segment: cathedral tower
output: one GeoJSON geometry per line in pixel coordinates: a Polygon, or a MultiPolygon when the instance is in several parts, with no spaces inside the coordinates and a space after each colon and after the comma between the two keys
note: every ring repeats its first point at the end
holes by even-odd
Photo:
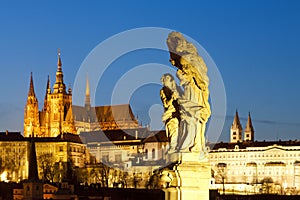
{"type": "Polygon", "coordinates": [[[70,88],[67,92],[66,87],[63,80],[62,63],[60,53],[58,50],[58,60],[57,65],[56,80],[53,87],[53,90],[51,90],[50,82],[50,78],[48,77],[45,96],[43,109],[40,111],[38,111],[38,102],[34,92],[33,82],[31,77],[30,82],[30,86],[27,103],[25,108],[24,121],[24,133],[25,137],[29,136],[33,133],[38,137],[55,137],[62,133],[66,132],[71,133],[76,133],[76,129],[74,123],[72,109],[72,92],[70,88]]]}
{"type": "Polygon", "coordinates": [[[241,142],[242,142],[242,128],[239,118],[238,111],[236,111],[236,114],[234,118],[233,123],[230,130],[230,142],[234,143],[241,142]]]}
{"type": "Polygon", "coordinates": [[[44,135],[50,137],[55,137],[61,133],[66,132],[72,133],[76,133],[75,127],[72,114],[72,95],[71,90],[66,91],[66,87],[63,80],[62,63],[61,58],[60,51],[58,51],[58,59],[57,66],[56,79],[55,83],[53,87],[53,92],[51,92],[50,84],[50,80],[48,78],[44,107],[42,112],[44,117],[43,122],[43,127],[45,131],[44,135]]]}
{"type": "Polygon", "coordinates": [[[252,123],[250,112],[249,111],[247,123],[244,131],[244,140],[247,141],[252,141],[253,143],[254,139],[254,129],[252,123]]]}
{"type": "Polygon", "coordinates": [[[32,134],[37,135],[35,134],[39,134],[40,130],[39,116],[38,107],[38,101],[35,94],[33,80],[32,74],[31,72],[30,79],[30,84],[29,89],[26,106],[25,105],[24,120],[24,136],[27,137],[31,136],[32,134]]]}

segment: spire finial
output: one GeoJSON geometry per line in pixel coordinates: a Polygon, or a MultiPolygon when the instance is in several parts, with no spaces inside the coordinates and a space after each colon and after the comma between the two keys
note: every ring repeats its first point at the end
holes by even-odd
{"type": "Polygon", "coordinates": [[[33,76],[31,71],[30,76],[30,86],[28,94],[28,96],[35,96],[34,87],[33,80],[33,76]]]}
{"type": "Polygon", "coordinates": [[[91,105],[90,102],[91,104],[90,99],[90,87],[89,82],[88,75],[86,75],[86,88],[85,101],[85,105],[86,109],[88,109],[89,110],[91,105]]]}
{"type": "Polygon", "coordinates": [[[56,81],[53,88],[53,93],[66,93],[66,87],[64,83],[63,82],[63,74],[62,69],[61,65],[62,67],[61,56],[61,52],[59,48],[58,51],[58,62],[57,64],[58,66],[56,74],[56,81]]]}
{"type": "Polygon", "coordinates": [[[239,117],[237,108],[236,111],[236,112],[233,122],[232,127],[236,127],[241,129],[242,126],[241,126],[239,117]]]}
{"type": "Polygon", "coordinates": [[[50,78],[48,74],[47,81],[46,93],[50,94],[51,92],[50,82],[50,78]]]}
{"type": "Polygon", "coordinates": [[[252,123],[252,121],[251,116],[249,111],[247,123],[246,126],[246,128],[244,128],[248,131],[254,131],[252,123]]]}
{"type": "Polygon", "coordinates": [[[58,50],[58,64],[57,64],[60,69],[62,65],[61,59],[60,55],[61,57],[61,51],[59,47],[58,50]]]}

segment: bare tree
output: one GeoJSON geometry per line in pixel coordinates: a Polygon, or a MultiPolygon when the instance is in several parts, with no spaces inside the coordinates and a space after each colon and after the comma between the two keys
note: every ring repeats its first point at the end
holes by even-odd
{"type": "Polygon", "coordinates": [[[57,174],[57,170],[58,166],[55,161],[55,158],[52,153],[43,153],[38,156],[38,158],[39,168],[41,169],[42,177],[43,181],[47,181],[54,182],[55,177],[57,174]]]}
{"type": "Polygon", "coordinates": [[[262,183],[262,191],[267,194],[269,194],[271,191],[272,187],[274,184],[274,182],[272,178],[270,177],[264,177],[261,183],[262,183]]]}
{"type": "Polygon", "coordinates": [[[218,163],[217,168],[217,174],[215,175],[216,179],[216,183],[222,183],[223,185],[223,194],[225,194],[225,180],[227,177],[227,164],[225,163],[218,163]]]}

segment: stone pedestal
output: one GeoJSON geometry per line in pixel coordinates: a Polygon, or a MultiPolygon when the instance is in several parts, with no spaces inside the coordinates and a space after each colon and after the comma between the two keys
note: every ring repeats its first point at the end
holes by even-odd
{"type": "Polygon", "coordinates": [[[164,189],[165,195],[165,200],[209,200],[209,185],[211,177],[211,169],[208,160],[207,156],[202,156],[201,158],[199,154],[191,153],[178,153],[169,155],[167,161],[169,161],[169,173],[172,175],[173,179],[168,188],[164,189]]]}

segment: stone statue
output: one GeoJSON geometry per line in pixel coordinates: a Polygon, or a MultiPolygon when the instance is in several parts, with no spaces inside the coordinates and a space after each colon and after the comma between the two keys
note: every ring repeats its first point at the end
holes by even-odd
{"type": "Polygon", "coordinates": [[[170,140],[170,143],[168,152],[171,153],[176,151],[176,149],[178,142],[178,134],[180,118],[179,107],[178,101],[179,93],[183,93],[182,92],[177,90],[177,86],[173,76],[170,74],[164,74],[161,79],[162,85],[163,83],[163,87],[160,91],[161,100],[162,100],[165,112],[164,113],[162,117],[162,121],[165,123],[167,136],[170,140]]]}
{"type": "Polygon", "coordinates": [[[205,132],[206,124],[211,114],[210,106],[208,101],[209,97],[209,92],[208,87],[209,83],[209,79],[207,75],[207,67],[203,60],[199,55],[195,46],[187,41],[179,32],[173,32],[168,35],[167,43],[170,54],[170,62],[178,69],[176,75],[180,81],[180,85],[183,89],[183,92],[178,92],[180,87],[176,85],[174,79],[169,82],[173,82],[167,86],[163,83],[164,87],[170,88],[169,97],[163,96],[163,92],[161,91],[162,100],[165,108],[165,112],[163,116],[163,120],[166,124],[166,130],[171,137],[171,142],[170,147],[174,150],[181,152],[186,152],[205,153],[205,132]],[[178,108],[173,106],[168,107],[166,103],[179,104],[178,108]],[[172,116],[168,113],[173,113],[173,111],[177,113],[179,112],[179,116],[172,116]],[[167,124],[172,120],[172,124],[167,124]],[[176,132],[177,136],[173,138],[176,132]],[[169,99],[167,102],[164,98],[169,99]]]}

